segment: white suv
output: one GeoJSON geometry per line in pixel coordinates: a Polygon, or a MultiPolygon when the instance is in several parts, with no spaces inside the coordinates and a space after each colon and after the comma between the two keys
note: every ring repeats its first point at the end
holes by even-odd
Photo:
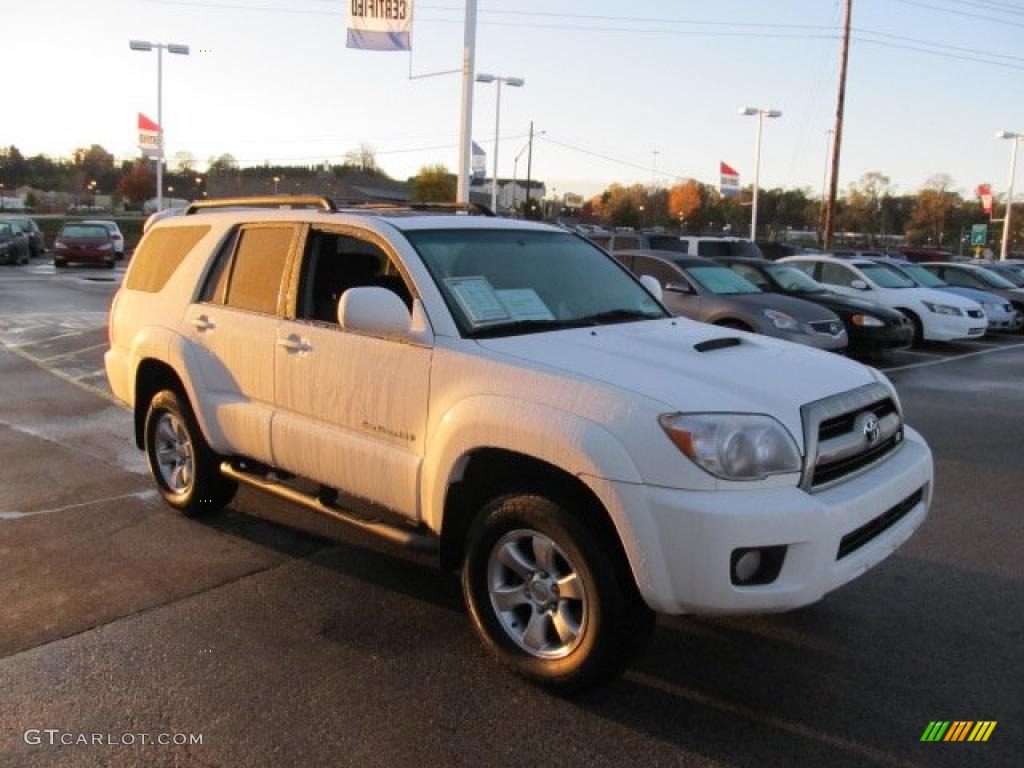
{"type": "Polygon", "coordinates": [[[582,236],[541,224],[476,216],[384,210],[296,209],[305,198],[285,198],[292,210],[209,206],[156,223],[141,241],[111,310],[107,372],[114,393],[135,408],[135,442],[146,451],[155,482],[166,502],[190,516],[225,505],[240,481],[412,546],[436,549],[442,567],[460,571],[469,613],[486,646],[504,662],[534,681],[564,690],[582,686],[619,671],[652,630],[653,612],[718,614],[781,611],[812,603],[890,555],[926,518],[934,484],[931,452],[919,434],[905,425],[898,395],[885,377],[873,369],[798,345],[669,316],[657,299],[658,285],[638,279],[582,236]]]}
{"type": "Polygon", "coordinates": [[[778,262],[790,264],[839,293],[873,301],[901,312],[911,320],[915,329],[914,341],[951,341],[984,336],[987,330],[987,319],[981,306],[975,301],[946,292],[922,287],[897,267],[870,259],[856,258],[849,260],[829,255],[801,256],[785,257],[778,262]]]}

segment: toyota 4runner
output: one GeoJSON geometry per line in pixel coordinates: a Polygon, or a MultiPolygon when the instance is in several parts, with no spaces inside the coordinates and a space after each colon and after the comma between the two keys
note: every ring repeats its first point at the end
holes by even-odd
{"type": "Polygon", "coordinates": [[[158,221],[144,236],[112,305],[106,369],[114,393],[134,409],[135,436],[165,502],[189,516],[224,506],[241,482],[410,546],[431,548],[443,568],[459,571],[471,620],[490,652],[530,680],[565,691],[620,671],[652,631],[654,612],[713,614],[785,611],[811,603],[883,560],[911,535],[927,515],[933,484],[932,454],[920,435],[905,424],[897,392],[881,373],[843,358],[782,341],[671,317],[661,304],[657,281],[636,277],[583,237],[544,224],[388,207],[339,209],[327,198],[270,198],[195,205],[184,215],[158,221]]]}

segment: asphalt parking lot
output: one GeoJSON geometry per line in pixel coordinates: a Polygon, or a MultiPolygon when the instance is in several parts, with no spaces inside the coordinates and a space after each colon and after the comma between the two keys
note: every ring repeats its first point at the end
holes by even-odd
{"type": "Polygon", "coordinates": [[[280,502],[242,490],[228,512],[199,522],[183,519],[159,503],[131,435],[131,416],[111,400],[102,371],[106,310],[122,270],[67,269],[37,263],[0,270],[0,736],[0,765],[534,765],[1019,765],[1024,749],[1024,567],[1024,335],[902,350],[872,364],[887,370],[900,391],[909,422],[924,434],[935,452],[937,487],[933,512],[920,531],[892,558],[815,606],[784,615],[740,618],[661,618],[652,645],[622,680],[574,699],[553,698],[503,672],[489,660],[471,631],[456,579],[433,570],[428,562],[280,502]],[[54,729],[75,734],[202,734],[201,745],[29,745],[27,729],[54,729]],[[998,721],[986,743],[921,743],[925,727],[934,720],[998,721]]]}

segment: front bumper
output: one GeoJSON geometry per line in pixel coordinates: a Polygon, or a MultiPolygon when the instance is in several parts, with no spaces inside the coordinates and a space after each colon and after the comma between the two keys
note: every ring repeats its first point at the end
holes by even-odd
{"type": "Polygon", "coordinates": [[[846,349],[849,343],[845,329],[837,335],[813,332],[795,332],[778,329],[773,326],[767,326],[761,331],[765,335],[791,342],[827,351],[840,351],[846,349]]]}
{"type": "Polygon", "coordinates": [[[907,320],[899,323],[887,324],[882,327],[854,326],[851,324],[848,328],[851,348],[859,351],[870,350],[896,349],[909,347],[913,343],[914,328],[911,322],[907,320]]]}
{"type": "Polygon", "coordinates": [[[63,249],[53,251],[55,260],[70,263],[111,264],[115,259],[116,255],[113,250],[109,250],[103,251],[95,249],[75,248],[61,248],[63,249]]]}
{"type": "Polygon", "coordinates": [[[925,339],[933,341],[953,341],[984,336],[988,328],[987,320],[983,317],[979,318],[971,318],[964,316],[943,315],[938,313],[924,312],[921,318],[925,339]]]}
{"type": "Polygon", "coordinates": [[[642,596],[654,610],[667,613],[735,614],[785,611],[810,604],[884,560],[915,531],[927,515],[933,487],[932,453],[919,434],[907,427],[902,445],[872,469],[814,494],[792,487],[760,488],[748,491],[727,490],[698,492],[597,480],[591,484],[608,507],[619,530],[642,596]],[[780,572],[773,582],[757,586],[738,586],[731,583],[730,558],[735,549],[785,545],[787,551],[780,572]],[[853,551],[839,558],[840,542],[920,492],[922,497],[898,521],[862,543],[853,551]]]}

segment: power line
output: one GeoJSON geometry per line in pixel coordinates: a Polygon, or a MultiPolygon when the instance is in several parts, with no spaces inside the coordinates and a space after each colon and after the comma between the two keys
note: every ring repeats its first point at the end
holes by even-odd
{"type": "MultiPolygon", "coordinates": [[[[645,165],[609,155],[574,144],[553,139],[548,135],[534,135],[536,139],[567,149],[638,170],[644,171],[646,173],[651,171],[650,165],[645,165]]],[[[659,171],[656,176],[668,179],[684,179],[693,177],[682,174],[677,174],[664,171],[659,171]]]]}
{"type": "Polygon", "coordinates": [[[995,17],[987,16],[965,11],[960,11],[933,5],[915,0],[893,0],[896,2],[906,5],[918,7],[958,16],[994,22],[1011,26],[1024,28],[1024,23],[1011,21],[995,17]]]}

